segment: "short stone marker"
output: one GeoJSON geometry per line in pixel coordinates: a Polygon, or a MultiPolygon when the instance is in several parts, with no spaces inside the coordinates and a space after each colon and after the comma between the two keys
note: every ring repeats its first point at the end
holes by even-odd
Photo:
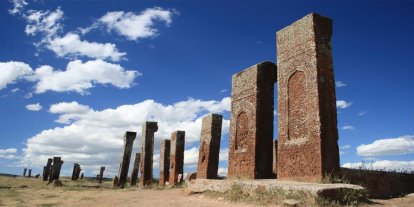
{"type": "Polygon", "coordinates": [[[160,145],[160,166],[159,185],[161,186],[165,186],[165,183],[169,181],[170,160],[170,147],[171,141],[167,139],[165,140],[163,140],[160,145]]]}
{"type": "Polygon", "coordinates": [[[185,132],[183,131],[176,131],[171,134],[170,159],[169,184],[173,186],[181,183],[182,182],[182,178],[184,163],[185,136],[185,132]],[[181,177],[178,176],[181,174],[181,177]]]}
{"type": "Polygon", "coordinates": [[[213,179],[217,178],[218,167],[219,163],[220,143],[221,139],[222,119],[222,115],[216,114],[212,114],[207,116],[203,117],[202,122],[200,142],[198,162],[197,173],[197,177],[203,179],[213,179]]]}

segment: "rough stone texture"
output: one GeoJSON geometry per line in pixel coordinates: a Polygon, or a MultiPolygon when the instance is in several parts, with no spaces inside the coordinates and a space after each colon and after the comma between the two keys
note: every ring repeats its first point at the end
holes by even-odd
{"type": "Polygon", "coordinates": [[[274,102],[274,84],[276,81],[276,67],[274,63],[268,62],[262,62],[232,76],[232,98],[231,109],[230,134],[228,175],[229,179],[240,178],[261,179],[272,178],[272,149],[274,102]]]}
{"type": "Polygon", "coordinates": [[[141,173],[141,177],[140,182],[143,187],[151,185],[153,174],[153,162],[154,140],[154,134],[158,129],[157,122],[147,122],[143,125],[142,129],[142,133],[141,140],[142,140],[141,147],[141,168],[140,166],[141,173]]]}
{"type": "Polygon", "coordinates": [[[26,176],[27,168],[24,168],[23,175],[24,178],[26,176]]]}
{"type": "Polygon", "coordinates": [[[72,174],[71,180],[76,180],[76,175],[77,171],[80,166],[78,163],[74,163],[72,174]]]}
{"type": "Polygon", "coordinates": [[[31,178],[31,174],[32,170],[30,168],[28,172],[28,177],[31,178]]]}
{"type": "Polygon", "coordinates": [[[82,169],[83,168],[78,167],[76,170],[75,179],[73,180],[78,180],[80,175],[80,173],[82,169]]]}
{"type": "Polygon", "coordinates": [[[360,191],[360,192],[365,191],[363,187],[357,185],[347,184],[330,184],[308,183],[302,182],[284,181],[280,181],[275,179],[265,180],[224,180],[202,179],[191,180],[188,184],[188,188],[191,193],[202,193],[207,191],[211,191],[223,193],[230,191],[234,185],[240,186],[244,192],[279,192],[281,191],[287,194],[291,194],[295,192],[302,192],[309,193],[314,196],[322,198],[338,200],[342,200],[346,198],[350,199],[349,197],[349,190],[360,191]]]}
{"type": "Polygon", "coordinates": [[[332,20],[317,14],[311,13],[287,27],[277,32],[278,78],[278,152],[278,179],[312,181],[321,179],[325,174],[336,172],[339,168],[339,159],[337,121],[335,86],[331,49],[332,20]]]}
{"type": "Polygon", "coordinates": [[[131,174],[130,186],[136,186],[138,179],[139,168],[140,166],[141,153],[136,153],[136,154],[133,167],[131,174]]]}
{"type": "Polygon", "coordinates": [[[217,178],[217,174],[219,162],[220,143],[221,139],[222,119],[222,115],[216,114],[213,114],[203,117],[202,122],[200,141],[199,154],[197,172],[198,178],[213,179],[217,178]]]}
{"type": "Polygon", "coordinates": [[[103,166],[100,167],[100,172],[98,182],[101,183],[102,183],[104,171],[105,171],[105,167],[103,166]]]}
{"type": "Polygon", "coordinates": [[[132,132],[128,131],[124,134],[124,144],[123,153],[119,169],[119,173],[118,174],[119,178],[118,187],[123,188],[124,188],[124,186],[127,181],[129,167],[132,149],[133,147],[133,141],[135,140],[136,136],[136,132],[132,132]]]}
{"type": "Polygon", "coordinates": [[[118,176],[114,176],[112,180],[112,187],[114,188],[118,188],[118,183],[119,179],[118,181],[118,176]]]}
{"type": "Polygon", "coordinates": [[[61,167],[63,163],[63,160],[62,162],[61,157],[53,157],[53,163],[51,167],[51,170],[49,178],[49,183],[54,181],[55,180],[59,180],[60,175],[61,167]]]}
{"type": "Polygon", "coordinates": [[[43,181],[47,181],[49,177],[51,171],[51,167],[53,159],[49,158],[47,162],[47,164],[48,165],[44,166],[43,177],[43,181]]]}
{"type": "Polygon", "coordinates": [[[184,164],[184,160],[185,138],[185,131],[176,131],[171,134],[171,139],[170,160],[170,168],[169,173],[170,171],[169,180],[169,185],[173,186],[178,184],[182,182],[182,177],[184,164]],[[179,178],[180,173],[181,174],[181,178],[179,178]]]}
{"type": "Polygon", "coordinates": [[[160,186],[164,186],[169,180],[170,159],[170,147],[171,141],[166,139],[161,142],[160,149],[160,167],[159,184],[160,186]]]}
{"type": "Polygon", "coordinates": [[[273,173],[275,178],[277,177],[277,156],[278,150],[277,152],[278,148],[278,142],[279,141],[275,140],[273,142],[273,166],[272,164],[273,169],[273,173]]]}

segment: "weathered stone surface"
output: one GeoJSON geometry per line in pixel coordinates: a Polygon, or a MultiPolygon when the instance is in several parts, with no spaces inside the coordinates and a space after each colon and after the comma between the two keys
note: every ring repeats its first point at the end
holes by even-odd
{"type": "Polygon", "coordinates": [[[273,142],[273,163],[272,168],[273,166],[273,171],[274,177],[277,177],[277,156],[278,150],[277,152],[278,148],[278,142],[279,141],[275,140],[273,142]]]}
{"type": "Polygon", "coordinates": [[[61,161],[61,157],[53,157],[53,163],[51,167],[51,170],[49,178],[49,183],[53,182],[55,180],[59,180],[60,175],[61,167],[63,164],[64,163],[62,159],[61,161]]]}
{"type": "Polygon", "coordinates": [[[301,192],[308,193],[317,197],[328,199],[340,200],[344,200],[349,194],[349,190],[352,190],[356,192],[363,192],[365,189],[361,186],[349,184],[329,184],[311,183],[287,181],[280,181],[275,179],[249,180],[224,180],[202,179],[191,180],[188,184],[188,188],[191,193],[200,193],[208,191],[211,191],[223,193],[230,191],[235,184],[241,187],[243,191],[251,193],[258,192],[286,192],[286,194],[291,194],[297,192],[301,192]]]}
{"type": "Polygon", "coordinates": [[[81,173],[80,180],[83,180],[84,176],[84,173],[81,173]]]}
{"type": "Polygon", "coordinates": [[[27,168],[24,168],[23,175],[24,178],[26,176],[27,168]]]}
{"type": "Polygon", "coordinates": [[[138,180],[138,176],[140,164],[141,157],[141,153],[136,153],[136,154],[133,167],[131,174],[131,177],[130,186],[136,186],[138,180]]]}
{"type": "Polygon", "coordinates": [[[142,129],[142,133],[141,140],[142,140],[141,147],[141,172],[141,177],[140,182],[143,187],[151,185],[152,181],[153,173],[153,162],[154,140],[154,134],[158,129],[158,127],[157,122],[147,122],[143,125],[142,129]]]}
{"type": "Polygon", "coordinates": [[[322,178],[324,174],[336,172],[339,168],[339,159],[337,121],[335,86],[331,49],[332,20],[328,18],[313,13],[306,16],[287,27],[277,32],[278,84],[278,167],[277,171],[279,179],[314,181],[322,178]]]}
{"type": "Polygon", "coordinates": [[[184,165],[184,159],[185,137],[185,131],[176,131],[171,134],[171,138],[170,159],[170,166],[169,185],[173,186],[178,184],[182,182],[182,177],[184,165]],[[179,175],[181,175],[181,178],[179,178],[179,175]]]}
{"type": "Polygon", "coordinates": [[[103,166],[101,166],[100,169],[100,173],[98,178],[98,182],[101,183],[102,183],[104,171],[105,171],[105,167],[103,166]]]}
{"type": "Polygon", "coordinates": [[[73,180],[78,180],[80,175],[81,170],[82,170],[80,166],[76,169],[75,179],[73,180]]]}
{"type": "Polygon", "coordinates": [[[160,149],[160,167],[159,184],[160,186],[164,186],[169,180],[170,161],[170,147],[171,141],[166,139],[161,142],[160,149]]]}
{"type": "Polygon", "coordinates": [[[118,187],[123,188],[124,188],[124,186],[127,181],[129,167],[132,149],[133,147],[133,141],[135,140],[136,136],[136,132],[132,132],[128,131],[124,134],[124,144],[123,153],[119,169],[119,173],[118,174],[119,178],[118,187]]]}
{"type": "Polygon", "coordinates": [[[214,179],[217,178],[217,174],[219,162],[220,144],[221,139],[222,119],[222,115],[216,114],[212,114],[202,118],[202,123],[200,140],[199,155],[198,161],[197,174],[198,178],[214,179]]]}
{"type": "Polygon", "coordinates": [[[31,178],[31,174],[32,170],[30,168],[28,172],[28,177],[31,178]]]}
{"type": "Polygon", "coordinates": [[[47,164],[48,165],[44,166],[43,177],[43,181],[47,181],[50,175],[52,162],[53,161],[50,157],[47,162],[47,164]]]}
{"type": "Polygon", "coordinates": [[[78,169],[80,166],[78,163],[74,163],[72,174],[71,180],[76,180],[76,172],[77,174],[78,169]]]}
{"type": "Polygon", "coordinates": [[[112,180],[112,187],[114,188],[118,188],[118,183],[119,179],[118,181],[118,176],[114,176],[112,180]]]}
{"type": "Polygon", "coordinates": [[[253,66],[232,76],[232,98],[231,109],[230,134],[228,176],[230,179],[239,178],[262,179],[267,178],[272,178],[272,149],[274,102],[274,84],[276,81],[276,67],[274,63],[268,62],[264,62],[253,66]]]}

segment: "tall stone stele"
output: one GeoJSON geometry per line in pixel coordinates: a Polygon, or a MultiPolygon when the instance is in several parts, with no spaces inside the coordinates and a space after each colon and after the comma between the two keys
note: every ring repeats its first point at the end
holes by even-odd
{"type": "Polygon", "coordinates": [[[100,170],[98,181],[100,183],[102,183],[103,179],[103,175],[105,170],[105,168],[106,167],[102,166],[101,165],[100,170]]]}
{"type": "Polygon", "coordinates": [[[61,167],[65,161],[61,160],[61,157],[53,157],[53,164],[51,165],[51,169],[49,177],[49,183],[53,182],[55,180],[59,180],[60,176],[61,167]]]}
{"type": "Polygon", "coordinates": [[[54,161],[50,158],[48,158],[47,164],[48,165],[44,166],[43,177],[43,181],[47,181],[49,177],[51,170],[52,161],[54,161]]]}
{"type": "Polygon", "coordinates": [[[176,131],[171,134],[170,159],[169,182],[170,183],[168,184],[173,186],[178,184],[182,182],[183,177],[184,161],[185,137],[185,131],[176,131]]]}
{"type": "Polygon", "coordinates": [[[136,154],[133,167],[131,174],[131,177],[130,186],[136,186],[138,179],[139,169],[140,165],[141,153],[136,153],[136,154]]]}
{"type": "Polygon", "coordinates": [[[118,187],[123,188],[124,188],[125,185],[127,180],[129,167],[130,161],[133,145],[133,141],[135,140],[136,136],[136,132],[132,132],[128,131],[124,133],[124,144],[123,153],[119,169],[118,178],[119,178],[118,183],[118,187]]]}
{"type": "Polygon", "coordinates": [[[278,179],[292,180],[315,181],[321,179],[324,175],[336,172],[339,168],[339,159],[337,121],[335,86],[331,48],[332,20],[317,14],[312,13],[277,32],[278,86],[278,163],[278,179]]]}
{"type": "Polygon", "coordinates": [[[222,115],[216,114],[211,114],[202,118],[202,122],[200,142],[198,163],[197,172],[197,178],[202,179],[213,179],[217,178],[218,168],[219,163],[220,143],[221,139],[222,119],[222,115]]]}
{"type": "Polygon", "coordinates": [[[273,131],[274,101],[274,85],[277,79],[276,78],[277,69],[275,64],[271,62],[262,62],[233,75],[232,80],[232,96],[231,109],[230,132],[228,179],[235,179],[239,178],[248,179],[265,179],[272,178],[272,151],[273,131]]]}
{"type": "Polygon", "coordinates": [[[71,180],[75,180],[76,178],[76,174],[78,170],[78,169],[80,166],[78,163],[74,163],[72,174],[71,180]]]}
{"type": "Polygon", "coordinates": [[[160,186],[164,186],[167,181],[168,183],[169,179],[170,160],[170,147],[171,141],[167,139],[166,139],[162,141],[160,145],[160,167],[159,184],[160,186]]]}
{"type": "Polygon", "coordinates": [[[157,122],[147,122],[143,125],[142,130],[142,134],[141,141],[142,139],[141,148],[141,178],[140,180],[141,186],[145,187],[146,186],[150,186],[152,182],[153,172],[153,162],[154,140],[154,134],[158,129],[157,122]]]}

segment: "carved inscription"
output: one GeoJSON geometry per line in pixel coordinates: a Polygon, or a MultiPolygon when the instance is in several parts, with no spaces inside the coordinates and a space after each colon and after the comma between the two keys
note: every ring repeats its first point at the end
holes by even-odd
{"type": "Polygon", "coordinates": [[[248,145],[249,130],[248,121],[248,117],[246,113],[245,112],[241,112],[237,118],[236,125],[236,133],[235,146],[235,150],[243,150],[247,149],[248,145]]]}
{"type": "Polygon", "coordinates": [[[302,139],[306,138],[307,132],[307,105],[306,82],[306,78],[304,72],[300,71],[296,71],[290,78],[288,82],[288,121],[289,125],[288,129],[289,133],[288,139],[291,140],[298,139],[302,139]]]}

